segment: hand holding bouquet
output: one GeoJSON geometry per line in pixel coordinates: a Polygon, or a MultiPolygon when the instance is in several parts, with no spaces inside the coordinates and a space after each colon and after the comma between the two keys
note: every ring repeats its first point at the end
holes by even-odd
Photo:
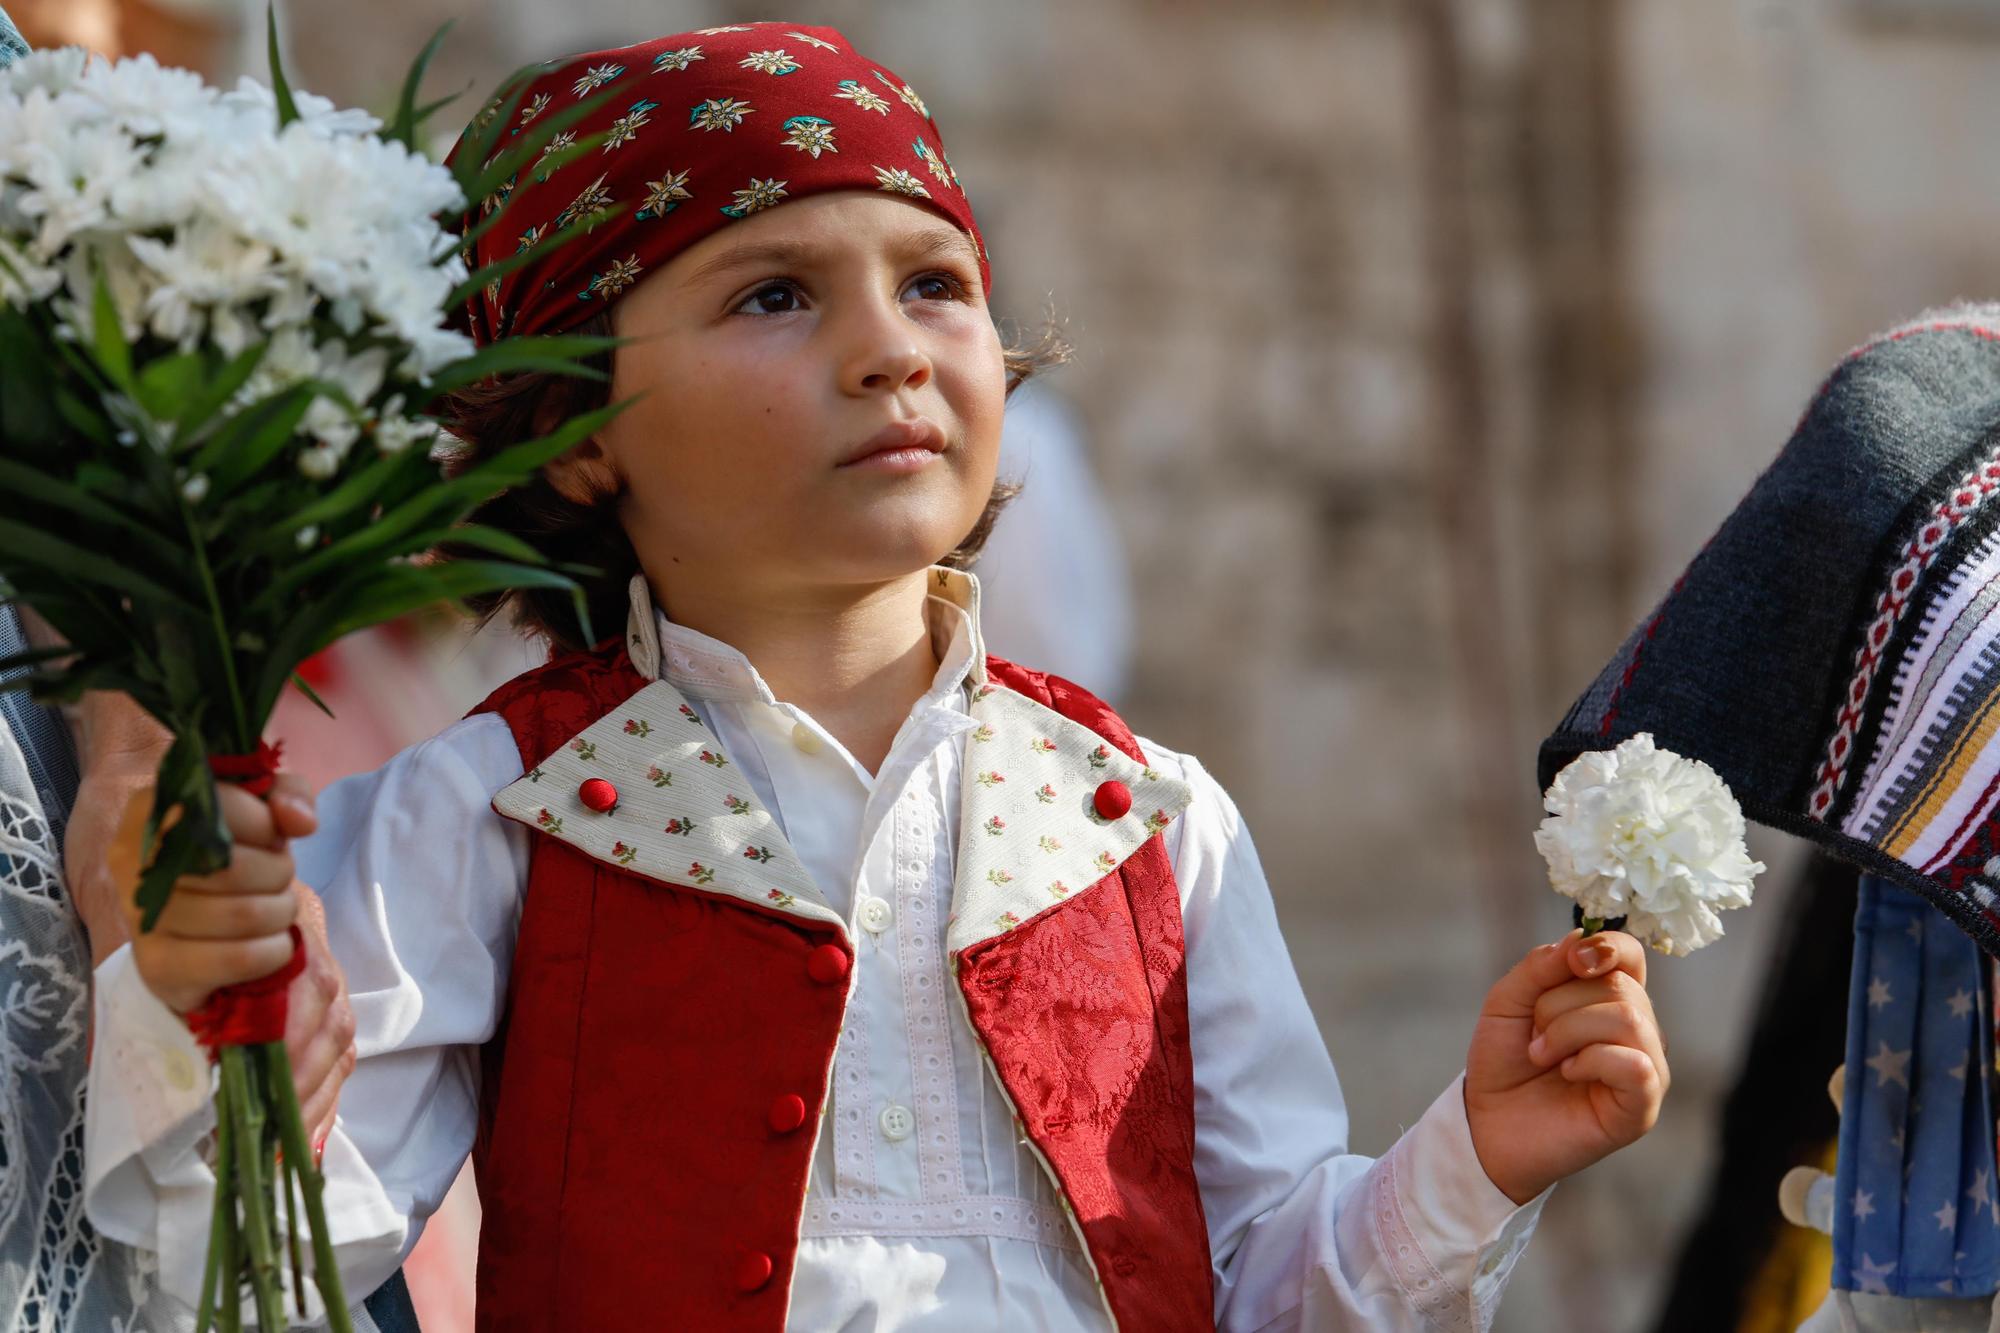
{"type": "MultiPolygon", "coordinates": [[[[496,198],[598,99],[518,128],[507,87],[474,124],[450,170],[414,151],[420,125],[444,103],[418,108],[415,94],[438,39],[414,63],[391,125],[290,90],[278,60],[274,20],[270,88],[246,80],[229,93],[144,57],[111,64],[65,49],[30,56],[0,74],[0,596],[34,607],[68,642],[0,664],[37,664],[36,694],[70,699],[91,688],[126,692],[175,736],[159,771],[136,903],[149,929],[181,876],[216,871],[230,860],[217,780],[263,794],[277,765],[264,725],[303,660],[345,634],[437,602],[507,587],[575,585],[515,537],[460,522],[473,507],[598,430],[622,405],[589,414],[452,477],[441,471],[436,405],[453,390],[516,369],[591,375],[614,339],[515,337],[479,349],[452,325],[463,302],[519,259],[467,272],[466,242],[498,217],[466,218],[466,201],[496,198]],[[429,566],[422,556],[444,539],[488,557],[429,566]]],[[[337,1328],[347,1324],[312,1160],[282,1044],[285,988],[298,953],[266,980],[219,992],[189,1020],[218,1059],[217,1199],[199,1323],[237,1326],[244,1284],[262,1327],[283,1327],[285,1290],[308,1307],[294,1210],[302,1200],[312,1236],[312,1278],[337,1328]]],[[[589,139],[556,149],[564,156],[596,150],[589,139]]]]}

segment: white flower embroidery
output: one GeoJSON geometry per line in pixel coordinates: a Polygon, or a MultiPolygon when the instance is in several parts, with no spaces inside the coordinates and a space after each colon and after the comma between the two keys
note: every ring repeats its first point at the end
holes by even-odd
{"type": "Polygon", "coordinates": [[[751,104],[737,99],[727,98],[705,100],[691,109],[689,126],[708,132],[716,131],[731,132],[755,109],[751,104]]]}
{"type": "Polygon", "coordinates": [[[752,53],[739,62],[739,66],[776,76],[789,75],[802,67],[786,51],[779,49],[752,53]]]}
{"type": "Polygon", "coordinates": [[[929,190],[911,173],[901,168],[886,168],[876,164],[874,168],[880,190],[924,198],[930,198],[929,190]]]}
{"type": "Polygon", "coordinates": [[[790,146],[808,153],[817,160],[823,152],[838,152],[833,140],[835,128],[831,121],[809,116],[797,116],[785,122],[786,134],[785,142],[790,146]]]}
{"type": "Polygon", "coordinates": [[[625,72],[625,66],[610,63],[604,63],[587,69],[585,73],[577,79],[572,89],[576,96],[581,97],[613,80],[625,72]]]}
{"type": "Polygon", "coordinates": [[[842,80],[834,96],[851,102],[863,110],[874,111],[886,116],[891,108],[888,101],[872,90],[853,80],[842,80]]]}
{"type": "Polygon", "coordinates": [[[686,70],[694,63],[705,59],[700,46],[692,46],[661,53],[654,58],[654,65],[656,72],[681,72],[686,70]]]}

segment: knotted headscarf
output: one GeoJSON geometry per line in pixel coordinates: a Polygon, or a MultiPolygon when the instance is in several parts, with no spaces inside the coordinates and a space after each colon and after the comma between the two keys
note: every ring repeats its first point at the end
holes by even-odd
{"type": "Polygon", "coordinates": [[[516,121],[498,149],[538,118],[609,90],[608,100],[557,136],[543,156],[475,205],[467,226],[500,209],[506,216],[477,237],[467,258],[474,269],[537,246],[576,221],[589,230],[513,270],[467,299],[465,329],[481,346],[508,335],[561,333],[584,321],[682,249],[752,213],[811,194],[851,188],[889,192],[925,204],[970,234],[980,259],[982,285],[991,288],[984,241],[926,104],[905,80],[858,53],[836,29],[764,22],[707,29],[552,61],[528,83],[516,102],[495,101],[478,124],[504,113],[516,121]],[[564,160],[550,155],[602,133],[602,145],[564,160]],[[595,222],[592,216],[616,205],[620,212],[595,222]]]}

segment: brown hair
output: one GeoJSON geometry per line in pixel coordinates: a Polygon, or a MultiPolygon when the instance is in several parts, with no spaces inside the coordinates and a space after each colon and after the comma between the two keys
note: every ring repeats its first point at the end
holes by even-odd
{"type": "MultiPolygon", "coordinates": [[[[523,485],[496,494],[479,505],[466,520],[514,534],[542,553],[553,566],[583,566],[594,572],[575,575],[584,590],[592,631],[600,638],[623,631],[631,576],[639,570],[636,554],[617,517],[615,493],[586,506],[564,497],[543,470],[523,485]]],[[[511,446],[535,438],[547,426],[609,403],[611,354],[606,352],[587,363],[605,375],[602,380],[535,372],[501,376],[449,393],[437,415],[453,441],[443,463],[448,476],[511,446]]],[[[561,589],[533,588],[478,595],[465,599],[482,626],[507,611],[518,628],[547,639],[555,653],[587,648],[571,596],[561,589]]],[[[1037,374],[1069,360],[1070,346],[1052,318],[1034,336],[1010,342],[1004,349],[1007,395],[1037,374]]],[[[974,527],[940,563],[960,570],[973,566],[1000,513],[1021,487],[998,481],[974,527]]],[[[569,333],[610,337],[613,324],[608,311],[599,311],[569,333]]],[[[486,553],[445,542],[431,552],[434,561],[481,557],[486,553]]]]}

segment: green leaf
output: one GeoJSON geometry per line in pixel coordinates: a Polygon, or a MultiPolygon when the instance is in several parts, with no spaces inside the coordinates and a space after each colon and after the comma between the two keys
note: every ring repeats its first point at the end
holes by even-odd
{"type": "Polygon", "coordinates": [[[610,352],[632,340],[622,338],[565,334],[510,337],[480,349],[472,355],[441,367],[433,376],[429,388],[433,401],[464,385],[481,382],[493,376],[531,370],[602,381],[608,378],[606,373],[584,363],[589,359],[610,352]]]}
{"type": "Polygon", "coordinates": [[[92,315],[91,346],[98,365],[113,384],[129,394],[133,392],[133,374],[130,353],[106,278],[101,271],[95,277],[92,315]]]}
{"type": "Polygon", "coordinates": [[[271,0],[267,7],[267,44],[270,76],[278,114],[278,128],[282,129],[301,117],[282,65],[279,36],[275,12],[275,0],[271,0]]]}
{"type": "Polygon", "coordinates": [[[346,635],[443,601],[454,601],[483,592],[516,587],[575,587],[570,580],[547,570],[496,562],[466,561],[431,567],[400,563],[373,570],[351,581],[343,590],[311,606],[287,623],[282,637],[273,649],[256,695],[250,700],[254,716],[268,711],[296,664],[346,635]]]}
{"type": "MultiPolygon", "coordinates": [[[[48,662],[77,656],[79,651],[73,646],[62,645],[51,647],[35,648],[0,657],[0,677],[6,677],[16,672],[48,662]]],[[[10,689],[26,687],[34,682],[32,676],[0,687],[10,689]]]]}
{"type": "Polygon", "coordinates": [[[330,718],[336,717],[333,711],[302,676],[295,672],[291,677],[292,683],[299,691],[323,713],[330,718]]]}
{"type": "Polygon", "coordinates": [[[132,596],[177,607],[193,609],[187,599],[133,570],[128,564],[58,539],[38,530],[10,520],[0,519],[0,568],[14,578],[14,570],[41,566],[90,583],[115,588],[132,596]]]}
{"type": "MultiPolygon", "coordinates": [[[[97,499],[77,485],[64,483],[35,468],[0,458],[0,495],[23,498],[64,511],[78,518],[98,524],[152,550],[153,558],[171,566],[185,557],[185,551],[158,535],[148,520],[126,514],[97,499]]],[[[109,534],[92,534],[102,542],[109,534]]],[[[5,501],[0,499],[0,509],[4,509],[5,501]]]]}
{"type": "Polygon", "coordinates": [[[472,90],[472,84],[466,84],[464,88],[423,104],[410,113],[416,122],[416,128],[422,130],[424,123],[445,108],[472,90]]]}
{"type": "Polygon", "coordinates": [[[263,399],[234,415],[188,463],[190,470],[209,473],[214,491],[226,493],[264,467],[295,438],[300,421],[320,394],[330,388],[315,381],[299,384],[263,399]]]}
{"type": "MultiPolygon", "coordinates": [[[[55,385],[54,396],[57,411],[64,423],[83,438],[103,446],[112,446],[117,430],[104,414],[100,403],[78,396],[68,384],[59,382],[55,385]]],[[[12,439],[28,438],[13,433],[0,422],[0,433],[12,439]]],[[[5,394],[0,394],[0,401],[4,401],[5,394]]]]}
{"type": "Polygon", "coordinates": [[[173,422],[179,419],[205,380],[207,371],[206,355],[201,349],[160,358],[151,362],[139,374],[136,389],[136,397],[149,416],[158,421],[173,422]]]}
{"type": "Polygon", "coordinates": [[[470,273],[448,297],[445,304],[452,308],[496,279],[526,264],[546,256],[553,250],[585,235],[593,228],[626,211],[624,204],[614,204],[585,217],[578,219],[543,241],[485,265],[470,273]]]}
{"type": "MultiPolygon", "coordinates": [[[[612,87],[563,109],[537,118],[530,127],[514,137],[494,156],[491,164],[482,166],[483,160],[458,159],[453,166],[469,209],[473,208],[523,167],[532,164],[555,135],[589,116],[616,96],[630,96],[629,88],[612,87]]],[[[517,105],[526,85],[511,100],[517,105]]],[[[591,143],[601,144],[603,136],[592,136],[591,143]]],[[[504,130],[497,119],[493,127],[504,130]]],[[[529,82],[540,70],[534,69],[529,82]]]]}
{"type": "Polygon", "coordinates": [[[283,541],[309,525],[326,526],[372,499],[409,464],[408,455],[386,455],[378,457],[340,482],[331,492],[278,520],[255,539],[253,546],[259,549],[281,548],[283,541]]]}
{"type": "Polygon", "coordinates": [[[141,931],[151,931],[181,875],[218,870],[228,863],[230,844],[229,833],[221,818],[214,779],[208,768],[206,752],[194,730],[176,727],[175,738],[158,770],[154,803],[145,828],[142,859],[149,863],[140,880],[135,900],[142,913],[141,931]],[[167,815],[176,806],[181,807],[181,819],[161,833],[167,815]]]}
{"type": "Polygon", "coordinates": [[[426,534],[425,548],[447,544],[472,548],[529,565],[546,566],[546,556],[515,534],[486,525],[462,524],[426,534]]]}
{"type": "Polygon", "coordinates": [[[542,65],[530,64],[518,68],[500,83],[465,130],[454,150],[450,167],[469,203],[477,201],[464,188],[495,150],[501,138],[511,130],[515,112],[528,89],[541,73],[542,65]]]}
{"type": "Polygon", "coordinates": [[[408,72],[399,97],[396,112],[383,137],[403,144],[414,152],[417,148],[415,137],[421,117],[416,109],[415,102],[425,73],[456,20],[448,20],[439,27],[413,62],[408,72]]]}
{"type": "Polygon", "coordinates": [[[174,415],[178,425],[177,442],[199,437],[253,374],[269,350],[270,342],[264,341],[247,347],[233,358],[188,401],[181,412],[174,415]]]}

